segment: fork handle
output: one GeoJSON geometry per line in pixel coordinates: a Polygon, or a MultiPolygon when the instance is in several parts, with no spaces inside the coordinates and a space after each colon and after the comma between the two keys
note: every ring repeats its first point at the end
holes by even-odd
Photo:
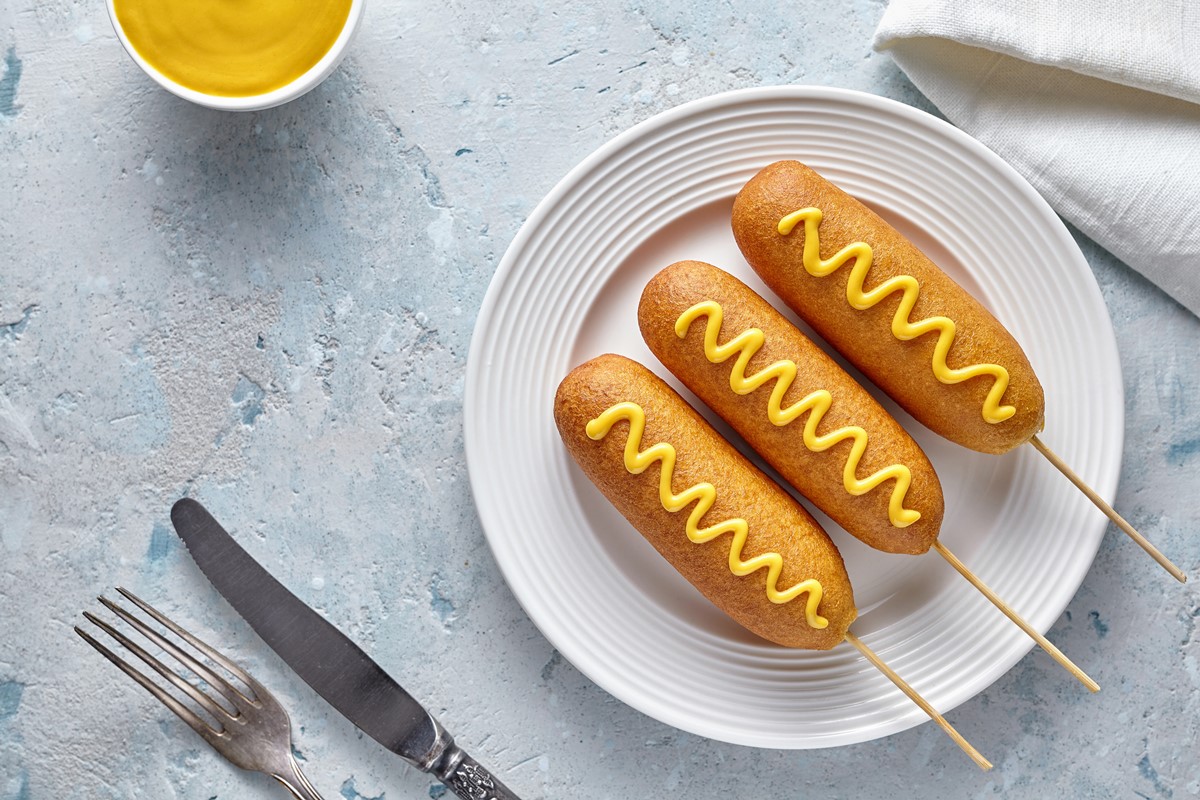
{"type": "Polygon", "coordinates": [[[439,779],[462,800],[521,800],[517,796],[485,768],[476,761],[461,748],[451,742],[448,746],[431,771],[439,779]]]}
{"type": "Polygon", "coordinates": [[[270,773],[272,777],[285,787],[296,800],[323,800],[301,771],[293,756],[289,753],[283,769],[280,773],[270,773]]]}

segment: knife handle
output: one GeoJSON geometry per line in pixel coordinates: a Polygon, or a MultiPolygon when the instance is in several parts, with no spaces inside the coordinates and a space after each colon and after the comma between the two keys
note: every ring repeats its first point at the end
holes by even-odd
{"type": "Polygon", "coordinates": [[[517,796],[486,769],[451,741],[431,772],[462,800],[520,800],[517,796]]]}

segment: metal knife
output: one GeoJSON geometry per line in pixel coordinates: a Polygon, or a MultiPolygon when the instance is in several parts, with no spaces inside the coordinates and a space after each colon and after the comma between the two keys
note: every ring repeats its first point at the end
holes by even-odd
{"type": "Polygon", "coordinates": [[[314,690],[365,733],[419,769],[434,775],[463,800],[519,800],[516,795],[460,748],[433,717],[347,636],[292,594],[249,555],[196,500],[185,498],[175,503],[170,514],[175,529],[206,577],[259,635],[314,690]]]}

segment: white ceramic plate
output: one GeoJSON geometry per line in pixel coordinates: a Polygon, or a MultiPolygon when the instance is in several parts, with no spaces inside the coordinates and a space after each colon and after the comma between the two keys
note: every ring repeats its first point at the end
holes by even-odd
{"type": "MultiPolygon", "coordinates": [[[[1115,493],[1123,439],[1123,394],[1114,335],[1095,280],[1068,231],[1041,197],[1005,163],[965,133],[919,110],[868,94],[823,87],[777,87],[720,94],[667,111],[615,138],[573,169],[536,208],[509,248],[487,293],[471,344],[465,398],[466,451],[473,490],[488,541],[517,599],[551,643],[592,680],[628,704],[664,722],[707,737],[758,747],[822,748],[873,739],[917,725],[927,718],[847,644],[826,652],[793,651],[771,645],[740,629],[672,570],[590,484],[565,453],[551,417],[554,388],[573,366],[604,351],[625,354],[668,376],[639,338],[635,311],[642,286],[658,269],[684,257],[708,261],[732,272],[779,305],[744,262],[732,238],[729,219],[733,196],[757,170],[776,159],[799,158],[877,210],[990,308],[1023,345],[1046,389],[1046,441],[1106,498],[1115,493]]],[[[1106,528],[1106,519],[1029,447],[1000,457],[975,454],[932,435],[885,400],[930,456],[942,480],[947,500],[941,540],[1043,632],[1058,618],[1082,581],[1106,528]]],[[[948,711],[983,690],[1030,650],[1033,643],[934,554],[917,557],[873,552],[818,513],[845,556],[861,615],[851,628],[937,708],[948,711]]],[[[1055,683],[1072,679],[1056,669],[1048,674],[1055,683]]]]}

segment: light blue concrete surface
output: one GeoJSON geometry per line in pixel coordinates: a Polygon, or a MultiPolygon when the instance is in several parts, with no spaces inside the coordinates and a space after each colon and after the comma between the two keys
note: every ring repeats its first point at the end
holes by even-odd
{"type": "MultiPolygon", "coordinates": [[[[155,87],[120,50],[100,0],[9,0],[0,14],[0,799],[282,797],[277,786],[222,762],[182,724],[79,641],[69,628],[98,592],[120,583],[150,599],[243,662],[289,706],[306,771],[327,798],[439,798],[445,790],[363,737],[292,675],[212,591],[169,531],[168,506],[184,493],[204,500],[279,577],[363,643],[479,757],[526,797],[1188,797],[1200,795],[1200,594],[1173,581],[1112,530],[1088,579],[1050,636],[1106,688],[1090,698],[1036,651],[987,691],[952,714],[952,720],[998,767],[982,775],[931,725],[872,743],[827,752],[768,752],[707,741],[642,716],[593,685],[556,654],[516,604],[490,557],[472,504],[463,457],[461,406],[465,360],[474,318],[501,253],[535,204],[570,167],[611,136],[665,108],[725,89],[802,81],[866,90],[930,109],[889,59],[868,49],[883,2],[694,4],[676,1],[573,5],[372,2],[348,60],[319,90],[281,109],[239,116],[195,108],[155,87]]],[[[1116,325],[1125,375],[1129,427],[1118,506],[1187,570],[1200,567],[1195,476],[1200,460],[1200,321],[1079,235],[1116,325]]]]}

